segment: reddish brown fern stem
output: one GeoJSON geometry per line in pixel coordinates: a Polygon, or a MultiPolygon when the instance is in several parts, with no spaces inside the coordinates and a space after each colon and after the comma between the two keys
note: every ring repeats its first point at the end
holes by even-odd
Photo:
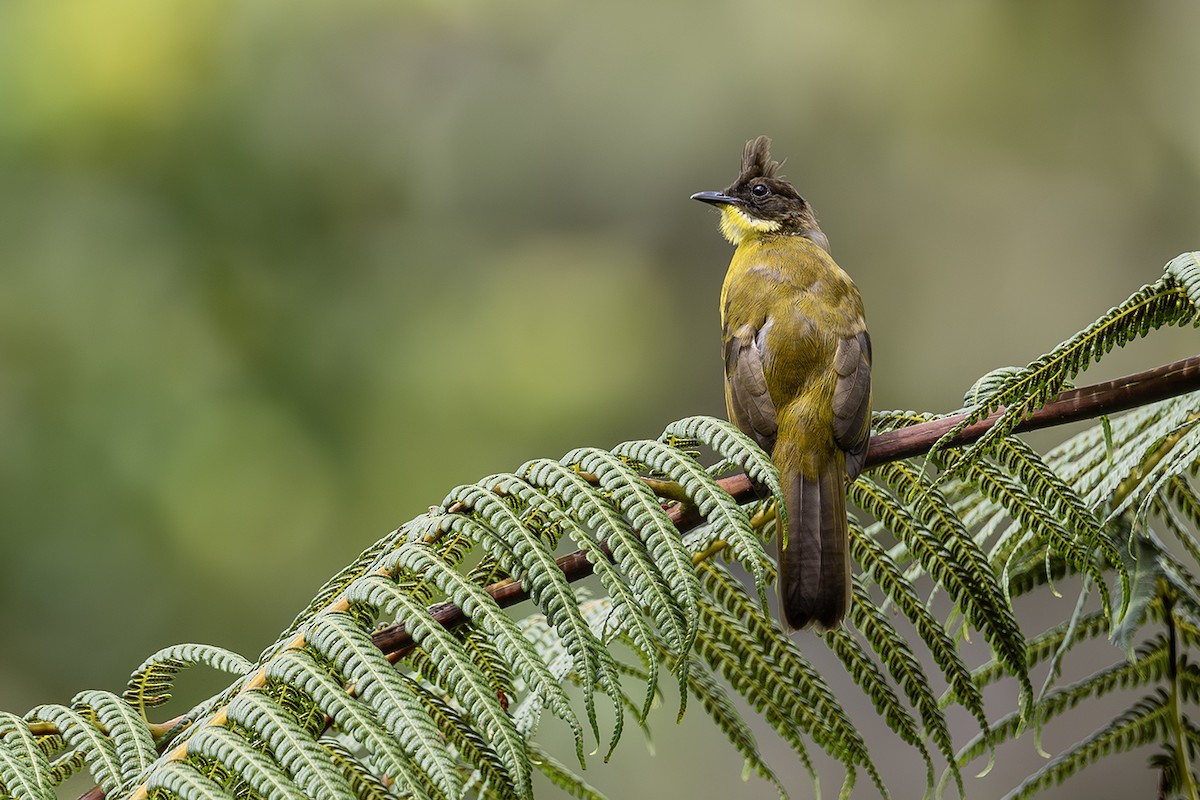
{"type": "MultiPolygon", "coordinates": [[[[1016,427],[1017,432],[1046,428],[1130,409],[1200,389],[1200,355],[1114,380],[1063,392],[1057,398],[1031,414],[1016,427]]],[[[865,465],[869,467],[927,453],[935,442],[968,417],[966,413],[875,435],[871,438],[865,465]]],[[[395,663],[413,649],[413,640],[402,623],[374,632],[373,643],[395,663]]],[[[485,588],[502,608],[528,600],[529,594],[518,580],[506,580],[485,588]]],[[[760,490],[742,473],[721,479],[718,483],[739,502],[748,502],[760,496],[760,490]]],[[[569,581],[580,580],[592,573],[592,565],[581,550],[559,558],[556,562],[569,581]]],[[[1003,408],[965,428],[949,442],[950,447],[960,447],[978,440],[1000,416],[1003,408]]],[[[466,623],[467,617],[456,604],[444,603],[430,607],[431,615],[448,629],[466,623]]],[[[682,533],[703,522],[694,507],[675,504],[667,509],[672,522],[682,533]]],[[[103,800],[104,794],[97,786],[79,800],[103,800]]]]}
{"type": "MultiPolygon", "coordinates": [[[[1200,389],[1200,355],[1113,380],[1059,393],[1057,398],[1031,414],[1016,427],[1016,432],[1037,430],[1127,410],[1200,389]]],[[[931,445],[967,418],[968,414],[961,414],[885,433],[872,437],[865,463],[867,467],[927,453],[931,445]]],[[[949,446],[958,447],[977,441],[1001,416],[1003,408],[968,426],[950,441],[949,446]]]]}

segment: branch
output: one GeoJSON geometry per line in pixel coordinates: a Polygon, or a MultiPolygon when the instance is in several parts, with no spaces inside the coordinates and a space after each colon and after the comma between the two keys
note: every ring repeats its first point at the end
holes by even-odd
{"type": "MultiPolygon", "coordinates": [[[[1031,414],[1015,427],[1015,432],[1037,430],[1131,409],[1200,389],[1200,355],[1114,380],[1060,393],[1057,398],[1031,414]]],[[[864,467],[868,467],[927,453],[933,444],[969,416],[964,413],[872,436],[864,467]]],[[[958,447],[977,441],[1003,414],[1005,408],[1000,408],[987,417],[967,427],[950,441],[949,446],[958,447]]]]}

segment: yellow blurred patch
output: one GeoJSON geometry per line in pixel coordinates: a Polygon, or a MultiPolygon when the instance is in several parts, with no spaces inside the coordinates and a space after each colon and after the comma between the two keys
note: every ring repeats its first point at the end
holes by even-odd
{"type": "Polygon", "coordinates": [[[214,45],[215,21],[225,2],[166,0],[57,0],[16,5],[6,17],[9,45],[0,57],[14,103],[6,112],[10,122],[32,133],[86,134],[78,126],[158,118],[188,99],[214,45]]]}

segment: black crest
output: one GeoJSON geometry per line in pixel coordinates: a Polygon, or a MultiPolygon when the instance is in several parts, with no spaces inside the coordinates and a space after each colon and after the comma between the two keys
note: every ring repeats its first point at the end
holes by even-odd
{"type": "Polygon", "coordinates": [[[771,138],[764,136],[760,136],[745,143],[741,165],[741,174],[737,182],[741,183],[758,177],[769,178],[777,177],[777,172],[781,166],[781,162],[770,160],[770,154],[771,138]]]}

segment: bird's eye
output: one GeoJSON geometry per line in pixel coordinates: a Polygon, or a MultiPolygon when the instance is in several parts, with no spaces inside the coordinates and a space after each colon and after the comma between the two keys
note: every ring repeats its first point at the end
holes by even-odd
{"type": "Polygon", "coordinates": [[[760,198],[764,197],[770,194],[770,190],[765,184],[757,184],[752,187],[751,192],[753,196],[760,198]]]}

